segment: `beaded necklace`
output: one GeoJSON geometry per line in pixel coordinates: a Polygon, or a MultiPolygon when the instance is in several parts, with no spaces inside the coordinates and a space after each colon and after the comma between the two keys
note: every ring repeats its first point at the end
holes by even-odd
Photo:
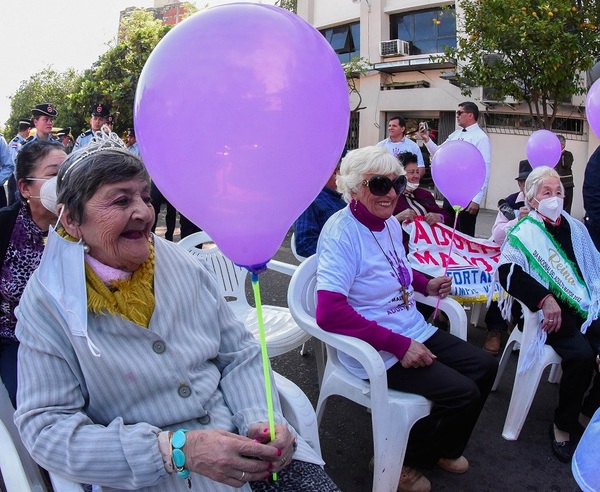
{"type": "Polygon", "coordinates": [[[398,281],[401,287],[400,292],[406,309],[409,310],[409,292],[407,288],[410,284],[410,275],[403,261],[397,254],[392,236],[387,224],[384,224],[389,236],[392,246],[397,264],[397,267],[392,260],[385,252],[372,230],[369,229],[374,239],[391,267],[392,274],[398,281]]]}

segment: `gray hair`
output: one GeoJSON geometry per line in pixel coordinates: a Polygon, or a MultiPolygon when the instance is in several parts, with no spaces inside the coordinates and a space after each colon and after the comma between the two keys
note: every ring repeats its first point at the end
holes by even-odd
{"type": "Polygon", "coordinates": [[[563,135],[559,134],[558,133],[557,137],[561,144],[564,145],[566,144],[566,139],[563,135]]]}
{"type": "Polygon", "coordinates": [[[70,154],[60,167],[57,180],[57,202],[68,208],[73,219],[81,225],[84,219],[84,209],[86,204],[103,185],[116,183],[137,178],[141,178],[150,184],[150,177],[141,159],[126,149],[112,146],[98,149],[82,156],[87,148],[81,151],[70,154]]]}
{"type": "Polygon", "coordinates": [[[553,168],[546,166],[541,166],[533,169],[526,180],[524,189],[526,197],[528,201],[534,199],[542,182],[548,178],[557,178],[559,181],[561,190],[564,195],[564,188],[560,180],[560,176],[553,168]]]}
{"type": "Polygon", "coordinates": [[[339,174],[336,179],[336,185],[337,189],[342,195],[344,200],[349,203],[352,199],[352,193],[357,193],[361,186],[365,175],[370,174],[383,175],[394,174],[398,176],[406,174],[398,160],[383,147],[373,146],[368,146],[348,152],[342,161],[339,174]]]}

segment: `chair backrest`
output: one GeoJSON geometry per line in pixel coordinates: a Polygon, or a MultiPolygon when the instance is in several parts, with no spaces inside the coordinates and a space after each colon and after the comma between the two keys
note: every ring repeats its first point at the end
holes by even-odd
{"type": "Polygon", "coordinates": [[[203,262],[209,271],[213,272],[223,295],[230,304],[238,319],[244,320],[251,307],[247,301],[245,289],[245,285],[248,272],[245,268],[238,266],[232,261],[228,259],[214,243],[209,235],[205,231],[194,233],[179,241],[178,245],[186,250],[203,262]],[[207,248],[201,248],[204,243],[212,243],[211,247],[207,248]]]}
{"type": "Polygon", "coordinates": [[[290,245],[292,253],[297,260],[302,263],[307,258],[298,254],[296,248],[295,233],[292,233],[291,239],[290,241],[290,245]]]}

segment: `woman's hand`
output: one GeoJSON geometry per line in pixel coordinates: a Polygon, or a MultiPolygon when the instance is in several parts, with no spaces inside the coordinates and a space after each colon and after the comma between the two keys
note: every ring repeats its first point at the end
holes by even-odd
{"type": "Polygon", "coordinates": [[[436,213],[428,212],[425,216],[425,221],[430,225],[437,223],[442,222],[442,218],[440,214],[436,213]]]}
{"type": "Polygon", "coordinates": [[[410,209],[406,209],[401,212],[395,215],[396,219],[401,223],[405,221],[405,220],[412,221],[416,217],[416,213],[412,210],[410,209]]]}
{"type": "Polygon", "coordinates": [[[427,295],[436,296],[443,298],[447,297],[451,291],[452,279],[446,276],[440,276],[432,279],[427,283],[426,287],[426,291],[427,295]]]}
{"type": "MultiPolygon", "coordinates": [[[[213,480],[235,487],[241,487],[245,482],[266,479],[274,467],[274,463],[281,459],[278,452],[278,448],[272,445],[267,445],[244,436],[221,430],[193,430],[186,433],[186,443],[183,448],[186,459],[186,468],[193,472],[201,474],[213,480]]],[[[262,424],[263,429],[269,426],[262,424]]],[[[284,435],[283,430],[278,430],[284,435]]]]}
{"type": "Polygon", "coordinates": [[[522,207],[520,207],[519,210],[518,219],[521,219],[529,215],[530,210],[528,207],[524,206],[522,207]]]}
{"type": "Polygon", "coordinates": [[[472,215],[474,215],[478,213],[480,207],[479,204],[475,203],[476,202],[471,201],[465,210],[467,212],[472,215]]]}
{"type": "Polygon", "coordinates": [[[278,472],[290,464],[294,451],[295,438],[286,425],[278,424],[275,425],[275,433],[276,439],[271,442],[268,423],[265,422],[251,425],[248,432],[248,438],[257,440],[262,443],[276,448],[278,454],[276,459],[272,461],[272,465],[271,472],[278,472]]]}
{"type": "Polygon", "coordinates": [[[548,333],[556,332],[560,330],[562,320],[561,315],[561,309],[556,301],[553,296],[548,296],[542,305],[542,309],[544,318],[541,325],[542,329],[548,333]]]}
{"type": "Polygon", "coordinates": [[[404,368],[415,368],[428,366],[432,364],[436,357],[425,345],[412,339],[409,348],[400,362],[404,368]]]}

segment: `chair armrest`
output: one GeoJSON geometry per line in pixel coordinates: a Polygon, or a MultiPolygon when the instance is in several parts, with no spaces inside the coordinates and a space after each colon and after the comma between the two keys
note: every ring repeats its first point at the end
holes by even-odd
{"type": "MultiPolygon", "coordinates": [[[[464,340],[467,340],[467,318],[463,307],[455,300],[451,298],[445,298],[440,300],[439,306],[439,310],[445,313],[449,320],[450,326],[450,333],[464,340]]],[[[438,301],[438,296],[427,296],[415,291],[414,295],[416,302],[434,307],[435,307],[438,301]]]]}
{"type": "Polygon", "coordinates": [[[296,431],[311,447],[321,458],[321,453],[316,414],[314,409],[310,401],[300,388],[293,382],[276,372],[273,373],[281,404],[283,415],[289,423],[296,431]]]}
{"type": "Polygon", "coordinates": [[[267,265],[267,268],[287,275],[292,276],[298,267],[298,266],[276,260],[270,260],[267,265]]]}

